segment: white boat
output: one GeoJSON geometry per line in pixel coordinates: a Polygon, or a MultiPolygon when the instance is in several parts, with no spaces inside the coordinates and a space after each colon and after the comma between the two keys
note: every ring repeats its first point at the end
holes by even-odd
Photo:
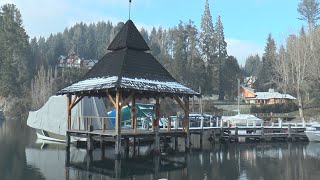
{"type": "MultiPolygon", "coordinates": [[[[65,138],[67,126],[67,96],[51,96],[47,102],[40,109],[36,111],[30,111],[27,121],[28,126],[35,129],[38,138],[51,141],[65,142],[65,138]]],[[[93,117],[90,123],[96,129],[101,129],[101,122],[99,117],[107,117],[107,111],[103,102],[102,98],[94,97],[84,97],[76,106],[72,108],[72,118],[73,120],[71,126],[72,129],[78,129],[79,127],[82,129],[87,126],[85,117],[93,117]],[[80,125],[77,123],[80,122],[80,125]]],[[[109,120],[105,120],[105,129],[112,129],[114,128],[109,120]]],[[[72,137],[71,141],[86,140],[85,138],[80,139],[72,137]]]]}
{"type": "Polygon", "coordinates": [[[306,131],[304,131],[310,142],[311,141],[320,141],[320,124],[316,124],[318,125],[312,125],[312,126],[307,128],[306,131]]]}
{"type": "Polygon", "coordinates": [[[233,126],[252,126],[259,125],[263,124],[264,121],[262,119],[258,118],[253,115],[249,114],[238,114],[234,116],[222,116],[222,118],[223,122],[228,123],[233,126]]]}
{"type": "Polygon", "coordinates": [[[254,126],[263,124],[263,119],[261,119],[253,115],[249,114],[241,114],[240,111],[240,79],[238,79],[238,109],[236,110],[238,113],[237,115],[231,116],[223,116],[221,117],[223,122],[226,123],[228,123],[229,126],[254,126]]]}

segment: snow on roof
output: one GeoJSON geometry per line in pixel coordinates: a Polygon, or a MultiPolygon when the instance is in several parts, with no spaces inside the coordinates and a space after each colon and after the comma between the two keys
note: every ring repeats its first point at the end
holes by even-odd
{"type": "Polygon", "coordinates": [[[177,82],[168,82],[153,80],[142,79],[136,78],[130,78],[122,77],[118,85],[118,78],[117,76],[113,76],[111,77],[92,78],[81,81],[70,86],[65,88],[58,92],[58,94],[62,94],[75,92],[95,90],[100,90],[105,89],[112,88],[117,86],[121,88],[141,90],[146,91],[150,91],[170,93],[174,93],[189,94],[198,95],[200,94],[187,87],[177,82]]]}
{"type": "Polygon", "coordinates": [[[113,76],[111,77],[93,78],[88,79],[81,81],[80,81],[65,88],[58,92],[58,94],[65,94],[71,92],[75,92],[86,91],[95,90],[106,89],[111,88],[115,86],[118,79],[118,77],[117,76],[113,76]]]}
{"type": "Polygon", "coordinates": [[[282,94],[278,92],[270,91],[268,92],[257,92],[255,93],[256,97],[256,99],[274,99],[272,98],[277,99],[288,99],[295,100],[296,98],[288,94],[282,94]]]}
{"type": "Polygon", "coordinates": [[[177,82],[167,82],[154,80],[150,80],[138,78],[130,78],[122,77],[120,87],[125,88],[133,89],[150,91],[163,92],[173,93],[192,94],[197,95],[200,94],[187,87],[177,82]]]}

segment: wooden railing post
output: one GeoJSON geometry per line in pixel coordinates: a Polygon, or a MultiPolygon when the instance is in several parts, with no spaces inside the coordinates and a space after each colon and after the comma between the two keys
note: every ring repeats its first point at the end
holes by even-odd
{"type": "Polygon", "coordinates": [[[291,124],[289,124],[288,127],[288,140],[291,141],[292,139],[292,131],[291,124]]]}
{"type": "Polygon", "coordinates": [[[105,118],[103,116],[102,121],[102,129],[104,133],[105,131],[105,118]]]}
{"type": "Polygon", "coordinates": [[[261,141],[264,141],[265,139],[264,131],[264,127],[261,127],[261,141]]]}
{"type": "Polygon", "coordinates": [[[78,117],[78,128],[80,131],[80,117],[78,117]]]}

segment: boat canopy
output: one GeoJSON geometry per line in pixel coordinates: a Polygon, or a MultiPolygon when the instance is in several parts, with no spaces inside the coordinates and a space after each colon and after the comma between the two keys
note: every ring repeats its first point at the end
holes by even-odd
{"type": "MultiPolygon", "coordinates": [[[[136,103],[136,113],[137,121],[141,121],[143,119],[150,118],[150,120],[154,118],[152,117],[155,117],[154,105],[152,104],[146,104],[136,103]]],[[[125,105],[121,110],[121,120],[123,123],[129,121],[131,122],[131,116],[132,118],[131,111],[132,106],[125,105]]],[[[116,111],[115,109],[107,113],[110,118],[111,123],[115,126],[115,121],[116,111]]]]}
{"type": "Polygon", "coordinates": [[[253,115],[249,114],[238,114],[234,116],[222,116],[223,123],[224,122],[229,122],[233,124],[246,124],[248,120],[249,123],[253,123],[255,120],[256,124],[261,124],[263,121],[263,119],[261,119],[253,115]]]}
{"type": "MultiPolygon", "coordinates": [[[[30,127],[47,131],[62,135],[66,135],[67,121],[67,95],[61,95],[59,96],[51,96],[47,102],[40,109],[36,111],[30,111],[27,121],[27,125],[30,127]]],[[[101,117],[107,117],[107,111],[104,103],[102,98],[94,97],[84,97],[76,106],[72,108],[72,116],[73,120],[71,125],[72,129],[79,129],[78,120],[74,119],[80,119],[80,128],[84,129],[86,122],[86,117],[90,117],[92,120],[92,124],[95,129],[101,129],[101,117]]],[[[114,129],[109,119],[105,119],[105,129],[114,129]]]]}

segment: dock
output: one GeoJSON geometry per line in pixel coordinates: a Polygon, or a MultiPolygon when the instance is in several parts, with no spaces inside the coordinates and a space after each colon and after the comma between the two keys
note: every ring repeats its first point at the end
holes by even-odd
{"type": "MultiPolygon", "coordinates": [[[[200,146],[201,148],[204,143],[228,143],[232,142],[237,143],[241,141],[253,141],[257,142],[276,141],[306,141],[307,138],[304,132],[306,128],[305,127],[291,124],[287,124],[284,126],[278,126],[240,126],[228,127],[224,126],[220,127],[189,127],[189,134],[190,138],[199,138],[200,146]]],[[[121,142],[125,150],[125,152],[129,152],[129,147],[131,146],[135,147],[141,145],[140,142],[148,142],[148,144],[153,144],[155,148],[157,142],[160,149],[163,144],[168,142],[172,143],[173,150],[177,148],[177,138],[187,138],[188,135],[184,128],[180,127],[173,128],[166,127],[162,128],[159,128],[157,132],[155,129],[143,129],[121,128],[121,142]]],[[[71,137],[86,138],[86,147],[88,151],[92,151],[93,149],[98,147],[104,149],[106,145],[113,146],[117,141],[117,134],[115,130],[108,130],[94,129],[90,126],[89,130],[67,130],[67,146],[69,147],[71,142],[70,141],[71,137]]],[[[189,146],[192,146],[191,141],[189,146]]],[[[124,154],[127,156],[127,153],[124,154]]]]}

